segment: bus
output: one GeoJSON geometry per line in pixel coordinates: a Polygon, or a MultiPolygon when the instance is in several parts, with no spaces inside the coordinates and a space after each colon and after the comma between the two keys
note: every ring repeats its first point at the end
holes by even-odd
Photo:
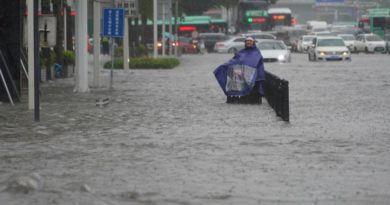
{"type": "Polygon", "coordinates": [[[188,35],[192,33],[193,31],[202,32],[209,32],[211,28],[212,23],[211,18],[210,16],[186,16],[178,22],[178,25],[179,35],[188,35]]]}
{"type": "Polygon", "coordinates": [[[270,0],[239,0],[238,9],[238,16],[236,25],[237,25],[236,31],[239,32],[246,32],[252,30],[267,30],[269,29],[268,24],[268,16],[267,11],[270,4],[270,0]]]}
{"type": "Polygon", "coordinates": [[[283,27],[288,26],[292,26],[293,19],[291,10],[288,8],[270,8],[268,9],[268,13],[271,29],[275,29],[273,28],[278,27],[282,26],[283,27]]]}
{"type": "Polygon", "coordinates": [[[359,21],[359,28],[363,31],[368,31],[376,34],[382,37],[386,34],[390,34],[390,8],[376,8],[372,9],[368,9],[368,16],[362,17],[359,21]]]}
{"type": "Polygon", "coordinates": [[[248,25],[248,28],[250,28],[250,30],[256,30],[267,31],[271,28],[269,28],[269,23],[268,14],[266,10],[247,10],[245,13],[245,17],[246,17],[245,21],[248,25]]]}

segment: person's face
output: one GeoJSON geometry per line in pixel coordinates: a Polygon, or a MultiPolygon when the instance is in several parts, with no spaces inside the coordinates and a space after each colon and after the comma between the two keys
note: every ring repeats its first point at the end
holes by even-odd
{"type": "Polygon", "coordinates": [[[245,43],[245,47],[253,47],[254,43],[254,41],[250,40],[246,40],[245,43]]]}

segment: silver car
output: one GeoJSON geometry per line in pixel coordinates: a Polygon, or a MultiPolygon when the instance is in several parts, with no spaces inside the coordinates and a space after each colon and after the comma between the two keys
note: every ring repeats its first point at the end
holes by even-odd
{"type": "Polygon", "coordinates": [[[343,60],[347,61],[351,61],[351,57],[349,49],[346,47],[344,42],[342,38],[340,37],[333,37],[329,36],[327,37],[317,37],[313,39],[313,43],[310,47],[308,51],[308,57],[309,61],[343,61],[343,60]]]}
{"type": "Polygon", "coordinates": [[[381,52],[384,53],[386,52],[386,43],[382,38],[375,34],[359,34],[356,39],[354,46],[354,52],[358,52],[363,51],[367,53],[381,52]]]}
{"type": "Polygon", "coordinates": [[[245,46],[245,42],[244,44],[245,38],[246,37],[240,36],[233,36],[228,39],[224,41],[216,42],[214,49],[216,52],[221,53],[235,53],[244,48],[245,46]]]}
{"type": "Polygon", "coordinates": [[[298,52],[307,52],[307,51],[309,47],[312,43],[313,38],[317,37],[313,35],[304,35],[300,37],[297,44],[297,48],[298,52]]]}
{"type": "Polygon", "coordinates": [[[342,38],[343,39],[345,44],[351,52],[353,52],[355,41],[356,40],[354,35],[352,34],[339,34],[338,36],[342,38]]]}
{"type": "Polygon", "coordinates": [[[256,45],[259,49],[263,57],[263,61],[266,62],[275,62],[284,63],[291,62],[291,53],[283,41],[279,40],[273,40],[265,39],[263,40],[258,40],[256,44],[256,45]]]}
{"type": "Polygon", "coordinates": [[[248,33],[242,34],[240,35],[244,37],[248,36],[252,36],[256,39],[276,39],[278,38],[274,35],[267,33],[261,32],[257,32],[255,33],[248,33]]]}

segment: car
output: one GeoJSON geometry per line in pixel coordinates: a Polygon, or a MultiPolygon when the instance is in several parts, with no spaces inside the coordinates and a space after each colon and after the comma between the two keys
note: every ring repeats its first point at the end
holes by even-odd
{"type": "Polygon", "coordinates": [[[291,62],[291,53],[290,51],[282,40],[264,39],[260,40],[257,40],[256,45],[259,49],[263,57],[263,61],[266,62],[277,62],[284,63],[291,62]]]}
{"type": "Polygon", "coordinates": [[[351,55],[349,50],[346,46],[343,39],[341,37],[333,36],[335,37],[329,36],[318,36],[320,37],[316,37],[313,39],[313,43],[309,48],[308,53],[308,57],[309,61],[341,61],[346,60],[351,61],[351,55]]]}
{"type": "Polygon", "coordinates": [[[363,51],[361,52],[372,53],[379,52],[386,53],[386,42],[379,36],[375,34],[369,33],[371,34],[358,34],[354,45],[354,52],[359,53],[357,52],[363,51]]]}
{"type": "MultiPolygon", "coordinates": [[[[193,43],[192,38],[188,37],[179,36],[177,44],[178,44],[178,49],[180,49],[181,53],[186,54],[192,54],[199,53],[199,50],[198,45],[193,43]]],[[[174,44],[173,46],[175,46],[174,44]]]]}
{"type": "Polygon", "coordinates": [[[386,49],[389,55],[390,53],[390,34],[386,34],[384,37],[384,39],[386,42],[386,49]]]}
{"type": "Polygon", "coordinates": [[[224,41],[216,42],[214,49],[216,52],[221,53],[235,53],[244,48],[245,46],[244,42],[245,38],[246,37],[240,36],[231,36],[231,37],[224,41]]]}
{"type": "Polygon", "coordinates": [[[216,42],[223,41],[228,39],[228,35],[227,37],[224,33],[200,33],[199,36],[199,38],[203,40],[205,47],[207,50],[207,52],[214,52],[214,49],[216,42]]]}
{"type": "Polygon", "coordinates": [[[313,35],[304,35],[302,36],[298,39],[297,48],[298,52],[307,52],[307,51],[309,47],[312,43],[313,38],[317,37],[313,35]]]}
{"type": "Polygon", "coordinates": [[[256,32],[252,33],[244,33],[240,35],[244,37],[248,36],[252,36],[256,39],[277,39],[277,37],[275,35],[267,33],[261,32],[256,32]]]}
{"type": "MultiPolygon", "coordinates": [[[[179,51],[183,54],[194,54],[199,53],[199,49],[197,44],[193,44],[192,42],[192,38],[187,37],[179,36],[177,43],[179,51]]],[[[157,43],[158,54],[162,54],[162,43],[160,38],[158,42],[157,43]]],[[[169,39],[166,39],[165,42],[165,54],[169,54],[169,39]]],[[[172,44],[172,50],[174,53],[175,45],[176,47],[176,42],[173,41],[172,44]]],[[[153,44],[149,44],[148,48],[152,50],[153,48],[153,44]]]]}
{"type": "Polygon", "coordinates": [[[352,34],[338,34],[338,36],[342,38],[344,41],[344,42],[351,52],[353,51],[354,45],[356,40],[354,35],[352,34]]]}
{"type": "Polygon", "coordinates": [[[335,34],[329,31],[319,31],[317,32],[311,32],[310,35],[319,36],[335,36],[335,34]]]}

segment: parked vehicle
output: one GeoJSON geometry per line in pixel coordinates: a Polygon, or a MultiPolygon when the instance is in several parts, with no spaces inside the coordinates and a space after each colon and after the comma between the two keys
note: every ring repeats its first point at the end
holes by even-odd
{"type": "Polygon", "coordinates": [[[298,52],[307,52],[307,51],[309,47],[312,43],[313,38],[315,38],[315,36],[313,35],[304,35],[300,37],[297,44],[297,48],[298,52]]]}
{"type": "Polygon", "coordinates": [[[245,38],[246,37],[240,36],[233,36],[228,39],[224,41],[218,42],[215,45],[215,46],[214,50],[219,53],[235,53],[244,48],[245,46],[244,42],[245,38]]]}
{"type": "Polygon", "coordinates": [[[361,34],[357,35],[356,40],[354,46],[354,52],[359,53],[357,52],[363,51],[367,53],[371,53],[378,52],[386,53],[386,43],[382,38],[375,34],[370,34],[372,33],[368,34],[361,34]]]}
{"type": "Polygon", "coordinates": [[[321,37],[316,37],[313,39],[313,43],[309,48],[308,53],[308,57],[309,61],[337,61],[347,60],[350,61],[351,57],[349,49],[347,48],[342,38],[340,37],[325,36],[321,37]]]}
{"type": "Polygon", "coordinates": [[[345,44],[352,53],[353,51],[354,45],[356,40],[354,35],[350,34],[339,34],[338,36],[342,38],[343,39],[345,44]]]}
{"type": "Polygon", "coordinates": [[[223,41],[228,39],[228,35],[227,37],[224,33],[200,33],[199,37],[203,40],[205,47],[207,50],[207,52],[214,52],[214,49],[216,42],[223,41]]]}
{"type": "Polygon", "coordinates": [[[263,57],[263,61],[266,62],[278,62],[282,63],[291,62],[291,53],[283,41],[279,40],[264,39],[260,40],[257,40],[256,45],[259,49],[260,50],[263,57]]]}

